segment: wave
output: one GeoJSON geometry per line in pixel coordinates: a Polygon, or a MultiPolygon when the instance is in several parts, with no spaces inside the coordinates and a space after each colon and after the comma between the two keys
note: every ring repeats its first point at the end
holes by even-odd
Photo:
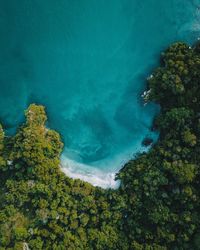
{"type": "Polygon", "coordinates": [[[87,182],[91,183],[94,186],[98,186],[104,188],[111,188],[115,189],[119,187],[120,183],[120,182],[115,180],[115,176],[116,172],[115,171],[111,172],[106,172],[101,170],[94,166],[81,163],[79,163],[64,156],[62,156],[61,161],[61,168],[64,173],[68,176],[74,179],[80,179],[87,182]]]}
{"type": "MultiPolygon", "coordinates": [[[[98,186],[106,189],[109,188],[116,189],[120,186],[120,181],[115,179],[116,173],[118,173],[121,168],[130,160],[135,158],[137,153],[145,152],[149,150],[149,147],[141,146],[141,142],[139,140],[138,143],[130,147],[124,151],[119,152],[115,152],[115,156],[109,157],[99,161],[93,162],[91,165],[87,164],[81,163],[71,159],[66,156],[65,151],[61,158],[61,168],[64,173],[68,176],[74,179],[80,179],[90,183],[94,186],[98,186]],[[133,152],[138,152],[134,155],[133,152]]],[[[158,133],[151,134],[155,141],[156,141],[158,137],[158,133]]]]}

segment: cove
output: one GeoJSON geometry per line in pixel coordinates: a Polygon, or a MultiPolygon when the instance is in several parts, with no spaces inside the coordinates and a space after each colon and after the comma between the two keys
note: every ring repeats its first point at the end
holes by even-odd
{"type": "Polygon", "coordinates": [[[157,0],[140,1],[136,0],[61,0],[57,1],[49,0],[33,0],[10,1],[0,0],[0,7],[0,105],[0,119],[8,133],[12,133],[23,120],[22,112],[31,102],[42,104],[46,106],[49,119],[48,126],[57,130],[61,133],[65,146],[62,158],[63,171],[72,177],[82,179],[103,187],[116,187],[117,183],[113,180],[115,173],[130,159],[138,152],[144,150],[140,143],[148,135],[156,140],[157,134],[151,132],[152,121],[160,109],[154,104],[150,103],[144,107],[141,96],[146,86],[146,79],[158,62],[160,52],[171,43],[180,40],[192,43],[199,35],[200,29],[200,1],[176,0],[161,1],[157,0]]]}

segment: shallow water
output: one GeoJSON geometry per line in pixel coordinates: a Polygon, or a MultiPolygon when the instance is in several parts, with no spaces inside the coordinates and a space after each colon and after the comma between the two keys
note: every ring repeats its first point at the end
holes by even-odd
{"type": "Polygon", "coordinates": [[[190,42],[194,41],[200,34],[200,1],[176,0],[150,0],[146,1],[134,0],[40,0],[0,0],[0,118],[9,133],[13,132],[23,119],[23,110],[32,102],[43,104],[47,107],[49,121],[47,126],[54,128],[60,132],[65,143],[65,150],[62,157],[62,164],[66,173],[71,176],[87,180],[96,185],[104,187],[113,187],[118,184],[114,181],[114,175],[126,161],[139,151],[143,149],[140,144],[146,135],[151,135],[155,140],[157,135],[150,132],[153,119],[159,108],[151,103],[144,107],[140,97],[145,88],[145,80],[153,68],[158,65],[160,52],[172,42],[179,40],[190,42]]]}

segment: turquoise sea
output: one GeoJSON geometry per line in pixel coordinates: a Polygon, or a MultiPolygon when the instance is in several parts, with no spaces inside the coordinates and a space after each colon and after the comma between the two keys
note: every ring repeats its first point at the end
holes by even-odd
{"type": "Polygon", "coordinates": [[[13,133],[18,125],[23,121],[23,112],[31,102],[42,104],[46,106],[49,119],[48,126],[55,129],[61,133],[65,146],[62,158],[63,170],[72,177],[79,178],[103,187],[115,187],[114,174],[136,153],[143,150],[141,143],[145,136],[151,136],[156,140],[157,134],[150,131],[154,117],[159,110],[159,107],[151,103],[144,107],[141,96],[146,86],[146,79],[151,73],[153,68],[159,64],[159,55],[170,43],[181,40],[191,43],[200,36],[200,0],[145,0],[43,0],[0,0],[0,118],[8,133],[13,133]]]}

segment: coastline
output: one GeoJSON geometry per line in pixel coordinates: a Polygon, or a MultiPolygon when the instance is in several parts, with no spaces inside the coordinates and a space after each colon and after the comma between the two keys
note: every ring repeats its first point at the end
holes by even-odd
{"type": "MultiPolygon", "coordinates": [[[[137,144],[131,146],[125,151],[118,153],[114,156],[106,158],[101,161],[95,162],[91,164],[85,164],[71,159],[66,156],[64,151],[62,154],[60,161],[60,167],[63,172],[69,177],[75,179],[79,179],[87,182],[91,184],[96,187],[96,186],[100,187],[104,189],[117,189],[120,185],[120,181],[115,179],[116,174],[131,160],[136,158],[137,155],[144,152],[148,152],[151,149],[152,145],[146,146],[142,145],[142,141],[138,140],[137,144]]],[[[158,138],[158,133],[149,133],[153,139],[155,144],[158,138]]]]}
{"type": "Polygon", "coordinates": [[[97,186],[106,189],[110,188],[115,189],[119,188],[120,182],[115,180],[115,178],[116,172],[105,172],[101,170],[96,167],[76,162],[65,157],[65,160],[61,160],[60,166],[62,171],[69,177],[75,179],[79,179],[83,181],[87,182],[93,185],[93,186],[97,186]]]}
{"type": "Polygon", "coordinates": [[[60,166],[62,171],[69,177],[73,179],[79,179],[83,181],[89,182],[91,184],[96,187],[97,186],[105,189],[109,188],[116,189],[120,186],[120,182],[115,180],[115,176],[118,171],[116,173],[115,171],[111,172],[105,172],[92,165],[88,165],[74,161],[64,156],[62,156],[60,166]]]}

